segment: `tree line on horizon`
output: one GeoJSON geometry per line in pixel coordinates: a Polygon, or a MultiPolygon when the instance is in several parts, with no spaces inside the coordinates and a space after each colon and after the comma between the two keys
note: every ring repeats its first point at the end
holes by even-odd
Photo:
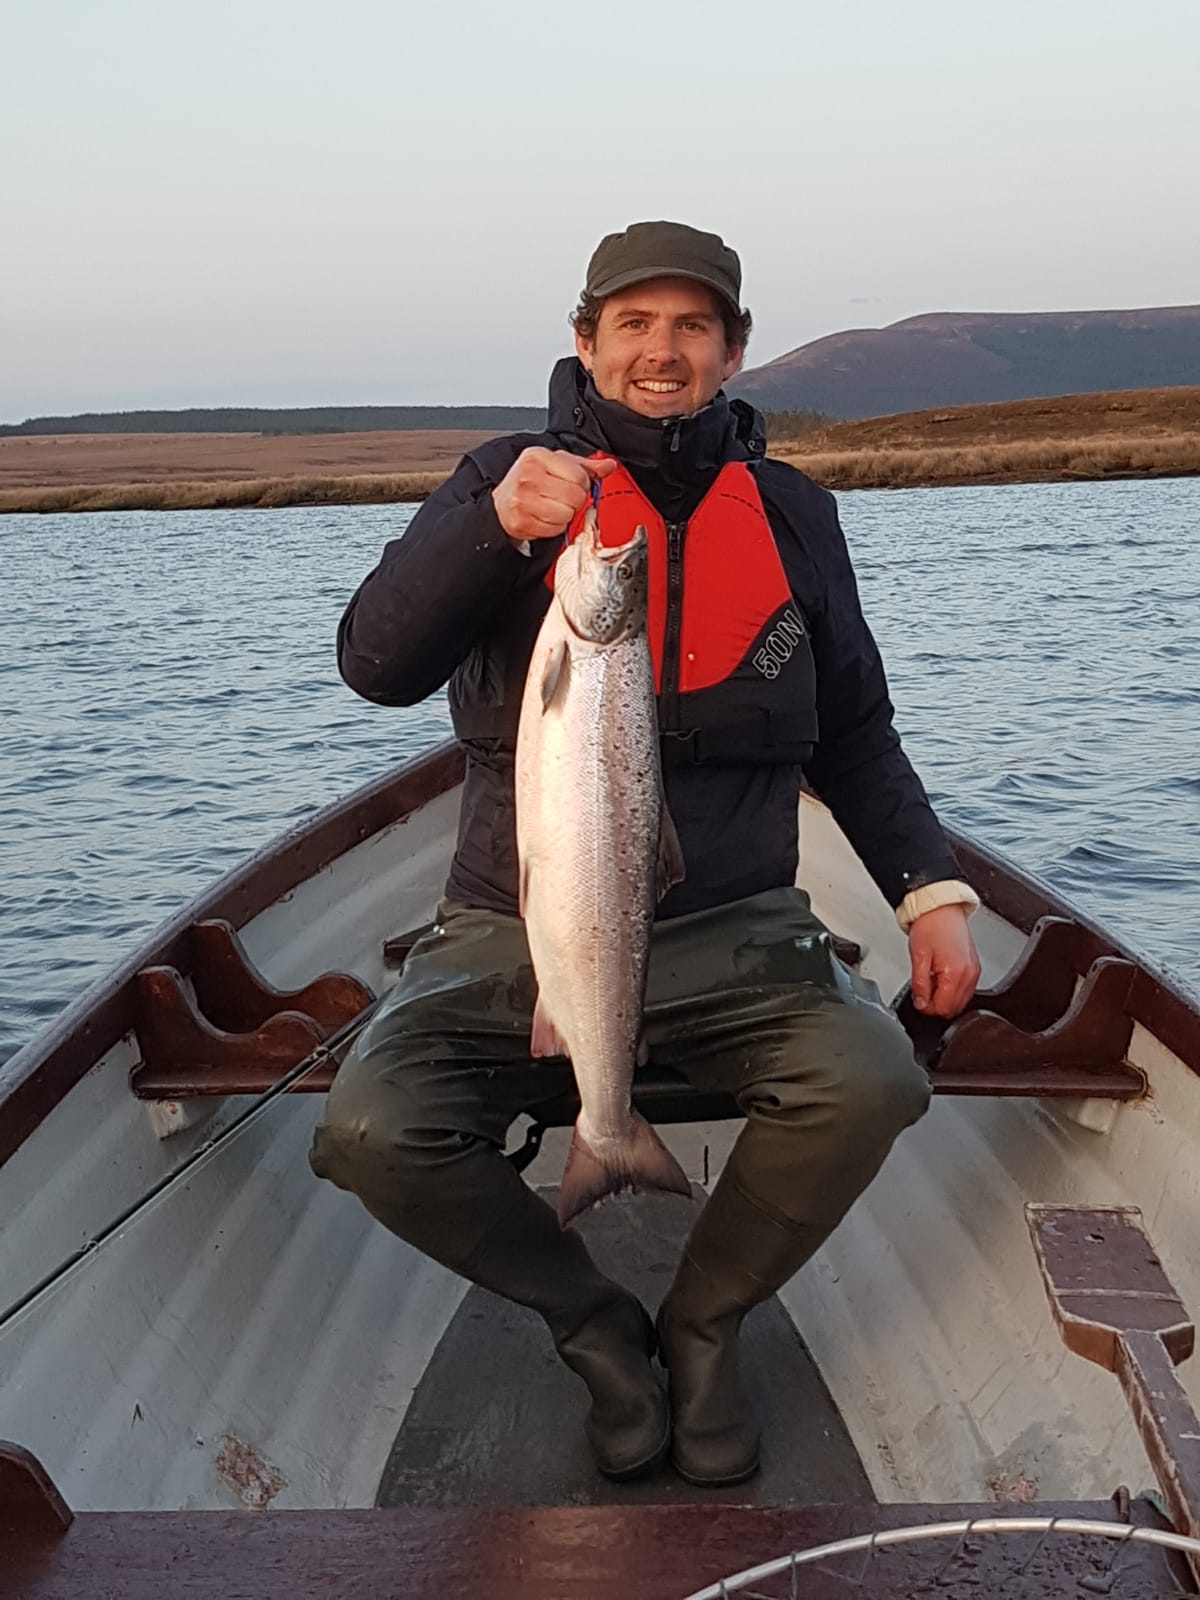
{"type": "Polygon", "coordinates": [[[304,408],[227,407],[88,413],[66,416],[45,416],[0,426],[0,436],[61,434],[168,433],[251,433],[272,435],[382,431],[474,430],[489,429],[504,430],[539,429],[545,426],[545,407],[481,406],[329,406],[304,408]]]}
{"type": "MultiPolygon", "coordinates": [[[[544,430],[548,416],[545,407],[439,406],[354,406],[301,408],[204,408],[180,410],[151,410],[38,417],[15,424],[0,425],[0,437],[99,434],[194,433],[250,433],[268,436],[285,436],[380,431],[429,431],[460,430],[506,432],[544,430]]],[[[822,413],[800,409],[766,413],[767,432],[771,439],[794,438],[834,420],[822,413]]]]}

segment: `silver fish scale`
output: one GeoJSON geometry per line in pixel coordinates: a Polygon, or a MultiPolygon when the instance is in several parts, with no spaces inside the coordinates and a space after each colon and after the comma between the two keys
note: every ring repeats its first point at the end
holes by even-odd
{"type": "Polygon", "coordinates": [[[650,934],[656,900],[655,881],[662,799],[652,666],[644,629],[608,648],[591,645],[571,633],[557,605],[552,605],[535,654],[522,722],[518,767],[521,855],[529,870],[525,911],[527,933],[542,1000],[569,1049],[582,1102],[581,1130],[594,1148],[623,1137],[630,1123],[630,1091],[641,1023],[650,934]],[[544,713],[532,704],[540,660],[565,637],[570,651],[566,692],[544,713]]]}

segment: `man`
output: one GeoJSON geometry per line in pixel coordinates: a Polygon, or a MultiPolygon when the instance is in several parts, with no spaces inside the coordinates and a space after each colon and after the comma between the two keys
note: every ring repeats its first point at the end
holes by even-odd
{"type": "Polygon", "coordinates": [[[980,971],[966,921],[974,901],[895,733],[880,659],[862,615],[832,496],[792,468],[766,459],[762,418],[721,389],[742,364],[751,318],[740,306],[740,261],[717,237],[679,224],[651,221],[602,240],[573,320],[577,355],[554,368],[547,433],[496,439],[469,454],[356,592],[339,629],[340,670],[353,689],[382,704],[415,704],[445,684],[468,763],[457,848],[437,926],[411,953],[399,982],[337,1075],[311,1157],[315,1171],[351,1191],[394,1233],[467,1278],[540,1312],[561,1356],[591,1391],[587,1433],[601,1471],[620,1480],[650,1469],[669,1449],[678,1472],[703,1486],[740,1482],[758,1467],[758,1439],[737,1371],[737,1333],[745,1313],[785,1283],[827,1236],[876,1173],[897,1135],[925,1111],[930,1090],[905,1034],[871,985],[840,965],[796,878],[798,792],[804,770],[908,928],[916,1003],[943,1018],[958,1013],[972,994],[980,971]],[[510,1122],[561,1090],[569,1065],[528,1058],[535,987],[517,904],[513,754],[526,665],[551,593],[546,581],[569,527],[577,526],[598,479],[600,524],[613,543],[640,521],[651,530],[651,611],[666,795],[682,844],[686,876],[662,902],[652,945],[644,1028],[651,1059],[736,1096],[748,1119],[692,1233],[654,1328],[637,1299],[597,1270],[582,1242],[517,1175],[502,1153],[510,1122]],[[669,1378],[669,1401],[653,1363],[657,1345],[669,1378]]]}

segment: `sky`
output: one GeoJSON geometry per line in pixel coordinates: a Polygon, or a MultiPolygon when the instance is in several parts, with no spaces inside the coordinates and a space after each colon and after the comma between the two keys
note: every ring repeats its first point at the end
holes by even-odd
{"type": "Polygon", "coordinates": [[[1200,0],[869,0],[568,4],[390,0],[109,0],[18,6],[5,0],[0,126],[0,423],[48,413],[201,405],[542,404],[551,363],[572,347],[566,321],[598,238],[641,218],[671,217],[719,232],[739,251],[755,326],[746,365],[759,364],[822,335],[932,311],[1031,311],[1188,304],[1199,302],[1200,0]]]}

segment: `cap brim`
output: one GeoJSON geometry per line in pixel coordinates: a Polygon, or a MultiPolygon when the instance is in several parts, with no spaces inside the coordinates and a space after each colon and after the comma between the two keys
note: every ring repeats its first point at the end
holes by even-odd
{"type": "Polygon", "coordinates": [[[589,286],[589,292],[597,298],[603,298],[645,281],[661,278],[683,278],[701,283],[719,295],[740,316],[742,308],[726,287],[713,277],[676,266],[648,266],[630,269],[598,285],[589,286]]]}

